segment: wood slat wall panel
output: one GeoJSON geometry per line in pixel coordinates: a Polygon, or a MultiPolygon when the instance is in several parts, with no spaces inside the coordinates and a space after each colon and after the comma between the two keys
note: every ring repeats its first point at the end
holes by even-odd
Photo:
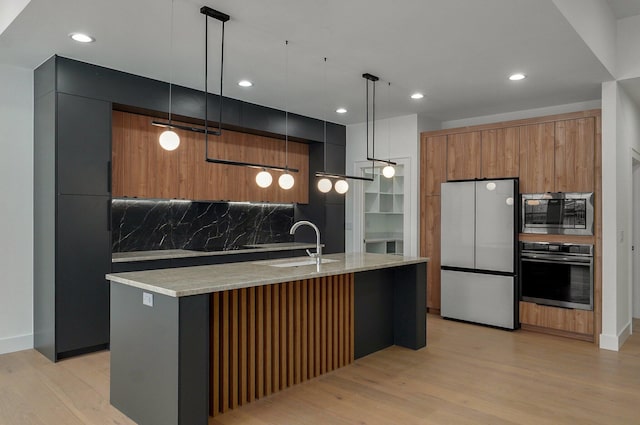
{"type": "Polygon", "coordinates": [[[354,358],[354,345],[353,334],[354,318],[353,305],[354,283],[353,274],[347,274],[271,285],[267,287],[247,288],[211,294],[211,390],[210,415],[214,416],[353,362],[354,358]]]}
{"type": "MultiPolygon", "coordinates": [[[[159,146],[158,137],[164,129],[150,124],[155,118],[121,111],[113,111],[112,148],[113,196],[159,199],[179,199],[271,202],[288,203],[295,202],[308,204],[309,176],[309,150],[307,144],[289,141],[288,146],[288,166],[301,170],[297,173],[292,173],[295,179],[294,187],[289,190],[281,190],[277,183],[280,172],[273,172],[274,182],[269,188],[259,188],[255,183],[255,176],[261,170],[245,167],[206,163],[204,135],[176,129],[181,139],[181,145],[174,151],[166,151],[159,146]]],[[[209,157],[230,160],[280,166],[286,166],[284,140],[225,130],[221,137],[209,136],[209,157]]]]}

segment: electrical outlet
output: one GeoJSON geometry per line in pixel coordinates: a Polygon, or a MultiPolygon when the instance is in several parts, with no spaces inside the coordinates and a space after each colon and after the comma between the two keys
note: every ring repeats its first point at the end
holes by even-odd
{"type": "Polygon", "coordinates": [[[143,292],[143,305],[150,306],[148,307],[153,307],[153,294],[145,292],[143,292]]]}

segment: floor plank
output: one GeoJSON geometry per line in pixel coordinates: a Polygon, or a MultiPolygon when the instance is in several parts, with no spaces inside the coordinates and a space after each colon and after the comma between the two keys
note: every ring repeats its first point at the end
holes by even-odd
{"type": "MultiPolygon", "coordinates": [[[[640,334],[632,335],[620,352],[600,350],[590,343],[523,331],[510,332],[444,320],[436,316],[428,316],[428,348],[416,351],[392,347],[359,360],[352,364],[209,420],[210,425],[357,424],[543,424],[638,424],[640,399],[640,334]]],[[[32,349],[0,356],[0,425],[131,425],[135,423],[109,404],[109,352],[101,352],[70,359],[54,364],[32,349]]],[[[633,323],[640,330],[640,319],[633,323]]]]}

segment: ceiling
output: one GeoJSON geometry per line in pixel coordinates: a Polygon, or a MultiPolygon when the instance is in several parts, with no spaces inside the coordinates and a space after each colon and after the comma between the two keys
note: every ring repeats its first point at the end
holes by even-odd
{"type": "Polygon", "coordinates": [[[617,19],[621,19],[626,17],[633,16],[640,14],[640,0],[606,0],[612,10],[614,15],[617,19]]]}
{"type": "MultiPolygon", "coordinates": [[[[602,82],[612,78],[550,0],[404,0],[399,2],[362,0],[175,0],[171,19],[171,0],[32,0],[0,37],[0,62],[32,69],[55,54],[197,89],[204,88],[204,16],[198,12],[202,4],[232,15],[225,28],[225,96],[345,124],[361,122],[365,119],[365,80],[360,76],[366,71],[382,78],[377,85],[376,112],[378,118],[418,113],[441,121],[598,99],[602,82]],[[85,46],[71,41],[67,35],[76,30],[95,36],[96,42],[85,46]],[[506,79],[512,72],[524,72],[529,77],[518,83],[506,79]],[[239,78],[251,79],[256,85],[248,89],[237,86],[239,78]],[[424,92],[425,98],[416,102],[408,98],[413,91],[424,92]],[[349,109],[343,116],[334,112],[339,105],[349,109]]],[[[218,93],[220,23],[209,20],[209,91],[218,93]]],[[[638,0],[608,0],[616,16],[640,13],[638,0]]]]}

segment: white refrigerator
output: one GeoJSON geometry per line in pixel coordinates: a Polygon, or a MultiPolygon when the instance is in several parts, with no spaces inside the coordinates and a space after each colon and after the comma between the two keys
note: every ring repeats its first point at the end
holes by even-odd
{"type": "Polygon", "coordinates": [[[509,329],[519,328],[517,278],[517,239],[518,183],[517,179],[497,179],[450,182],[442,183],[441,190],[441,313],[442,317],[489,325],[509,329]]]}

